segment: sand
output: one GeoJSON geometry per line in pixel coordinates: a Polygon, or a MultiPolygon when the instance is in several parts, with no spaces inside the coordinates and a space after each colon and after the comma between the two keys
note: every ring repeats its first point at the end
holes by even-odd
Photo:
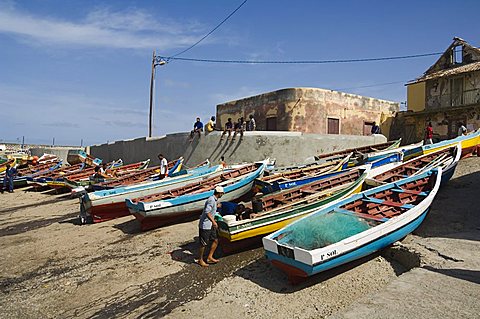
{"type": "Polygon", "coordinates": [[[193,262],[197,251],[197,219],[142,233],[134,217],[126,217],[103,223],[88,225],[78,225],[79,202],[66,195],[58,195],[51,191],[39,192],[22,189],[0,195],[0,246],[2,258],[0,262],[0,318],[155,318],[159,317],[184,318],[190,317],[227,318],[249,317],[256,318],[318,318],[339,315],[367,297],[381,292],[414,266],[439,267],[455,259],[455,253],[444,253],[445,246],[435,239],[448,233],[463,232],[476,229],[479,217],[476,209],[464,216],[450,213],[456,208],[450,201],[456,191],[468,209],[469,202],[478,204],[478,188],[480,184],[480,158],[473,157],[461,161],[454,178],[438,195],[431,212],[420,228],[401,243],[372,256],[313,277],[298,285],[289,284],[285,275],[267,262],[261,248],[223,257],[219,264],[203,269],[193,262]]]}

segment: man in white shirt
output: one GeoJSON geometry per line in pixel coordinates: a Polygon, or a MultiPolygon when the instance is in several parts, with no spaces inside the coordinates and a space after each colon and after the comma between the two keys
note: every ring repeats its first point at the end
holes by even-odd
{"type": "Polygon", "coordinates": [[[168,163],[166,159],[163,155],[164,154],[159,154],[158,157],[160,161],[160,174],[159,178],[161,179],[165,178],[168,174],[168,163]]]}
{"type": "Polygon", "coordinates": [[[466,135],[467,133],[467,128],[461,123],[459,123],[458,136],[466,135]]]}

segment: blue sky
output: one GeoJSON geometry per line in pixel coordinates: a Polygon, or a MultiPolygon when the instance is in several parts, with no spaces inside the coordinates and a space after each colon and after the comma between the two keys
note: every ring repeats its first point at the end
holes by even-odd
{"type": "MultiPolygon", "coordinates": [[[[148,133],[149,86],[152,50],[156,49],[159,55],[170,56],[182,51],[205,35],[240,4],[242,0],[194,1],[140,1],[36,0],[26,1],[0,0],[0,108],[2,112],[0,141],[16,141],[24,136],[27,143],[52,143],[68,145],[87,145],[144,136],[148,133]]],[[[477,23],[480,1],[325,1],[250,0],[216,32],[180,57],[215,59],[262,60],[326,60],[382,57],[441,52],[449,46],[454,36],[459,36],[478,48],[480,41],[477,23]]],[[[438,57],[424,57],[408,60],[339,64],[307,65],[237,65],[174,61],[157,68],[153,135],[158,136],[168,133],[190,130],[196,116],[206,119],[215,114],[215,105],[228,101],[288,87],[315,87],[333,89],[400,102],[406,100],[405,82],[420,76],[438,57]],[[376,85],[391,82],[401,82],[391,85],[376,85]]]]}

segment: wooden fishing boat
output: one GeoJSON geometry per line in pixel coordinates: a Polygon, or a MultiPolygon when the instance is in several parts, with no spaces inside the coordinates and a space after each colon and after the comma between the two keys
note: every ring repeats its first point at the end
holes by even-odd
{"type": "Polygon", "coordinates": [[[45,164],[41,164],[33,166],[30,166],[26,168],[18,170],[18,174],[14,181],[14,187],[17,188],[23,187],[28,185],[28,178],[32,179],[43,174],[50,172],[62,166],[62,161],[57,162],[49,162],[45,164]]]}
{"type": "Polygon", "coordinates": [[[339,157],[342,158],[351,153],[356,154],[365,154],[378,151],[394,149],[399,147],[402,139],[398,139],[400,140],[391,141],[384,143],[376,144],[365,146],[354,148],[346,149],[334,152],[327,153],[314,156],[315,159],[318,160],[324,159],[325,160],[331,160],[339,157]]]}
{"type": "Polygon", "coordinates": [[[414,158],[404,163],[398,163],[371,170],[364,184],[365,188],[374,187],[388,183],[395,182],[404,178],[418,174],[436,167],[442,167],[442,183],[446,183],[453,175],[456,167],[460,159],[461,153],[461,144],[458,142],[456,146],[448,147],[438,150],[438,151],[414,158]]]}
{"type": "Polygon", "coordinates": [[[271,174],[262,177],[255,180],[255,185],[259,187],[262,193],[266,194],[281,190],[290,188],[315,181],[327,177],[327,173],[335,172],[339,172],[342,168],[349,160],[351,154],[348,154],[345,158],[336,160],[314,165],[308,165],[290,170],[282,170],[277,173],[271,174]]]}
{"type": "MultiPolygon", "coordinates": [[[[158,175],[160,170],[160,166],[155,166],[150,168],[149,168],[129,174],[113,180],[93,184],[92,186],[94,191],[109,189],[142,183],[151,181],[158,175]]],[[[183,161],[183,157],[176,160],[168,162],[167,167],[169,176],[181,170],[181,168],[183,161]]]]}
{"type": "Polygon", "coordinates": [[[18,171],[18,175],[24,176],[26,175],[30,175],[37,172],[50,170],[52,168],[58,168],[58,164],[62,161],[57,160],[55,161],[50,161],[46,163],[42,164],[33,165],[29,165],[26,167],[16,170],[18,171]]]}
{"type": "Polygon", "coordinates": [[[275,233],[263,238],[263,245],[268,259],[277,267],[286,272],[290,280],[294,282],[298,280],[366,256],[384,248],[407,235],[417,228],[424,219],[440,186],[441,176],[441,167],[435,169],[353,195],[334,204],[328,205],[313,213],[288,225],[275,233]]]}
{"type": "Polygon", "coordinates": [[[423,153],[426,154],[448,147],[454,146],[460,142],[462,149],[462,153],[461,158],[464,158],[470,156],[476,152],[480,145],[480,129],[479,129],[466,135],[459,136],[455,138],[448,140],[443,141],[436,143],[423,146],[423,153]]]}
{"type": "MultiPolygon", "coordinates": [[[[112,175],[110,180],[114,180],[123,176],[135,173],[148,167],[150,160],[149,160],[139,162],[121,166],[117,166],[117,162],[109,163],[107,170],[107,174],[110,172],[112,175]]],[[[72,189],[82,186],[83,188],[100,181],[92,177],[95,173],[94,170],[89,169],[79,173],[65,177],[63,180],[65,187],[72,189]]],[[[106,181],[103,178],[102,181],[106,181]]]]}
{"type": "Polygon", "coordinates": [[[362,163],[368,163],[379,159],[400,151],[403,155],[403,160],[407,160],[412,158],[423,154],[423,150],[422,147],[424,143],[423,141],[411,144],[397,147],[398,148],[367,153],[359,157],[364,161],[359,161],[362,163]]]}
{"type": "Polygon", "coordinates": [[[44,153],[41,157],[37,159],[37,163],[40,164],[45,164],[53,162],[58,162],[63,160],[59,159],[58,159],[57,155],[44,153]]]}
{"type": "Polygon", "coordinates": [[[187,216],[198,213],[203,209],[206,199],[213,194],[215,186],[223,186],[225,193],[222,198],[226,201],[232,201],[237,199],[244,195],[251,190],[254,180],[263,173],[267,162],[246,165],[242,167],[225,172],[217,176],[185,185],[185,186],[152,195],[134,199],[126,199],[127,206],[132,214],[139,220],[142,230],[148,230],[187,216]]]}
{"type": "Polygon", "coordinates": [[[215,174],[220,174],[222,166],[218,165],[208,169],[200,168],[189,170],[186,174],[173,177],[168,177],[161,180],[115,188],[107,190],[98,191],[84,195],[80,200],[80,206],[81,216],[88,218],[89,215],[95,223],[129,215],[130,214],[125,202],[126,198],[135,198],[147,196],[175,188],[184,186],[190,183],[196,182],[211,177],[215,174]]]}
{"type": "Polygon", "coordinates": [[[364,168],[358,168],[342,172],[336,175],[293,188],[254,198],[251,204],[245,204],[245,206],[253,209],[253,218],[238,220],[218,217],[219,232],[221,245],[223,252],[228,253],[236,250],[245,248],[256,242],[259,242],[264,235],[271,233],[287,225],[293,221],[317,210],[322,206],[335,201],[346,197],[361,190],[363,182],[367,176],[370,166],[368,165],[364,168]]]}
{"type": "Polygon", "coordinates": [[[47,181],[52,181],[56,179],[65,175],[70,174],[76,173],[82,171],[86,167],[85,163],[81,163],[73,165],[58,168],[54,170],[48,171],[40,175],[35,174],[35,176],[27,176],[28,185],[35,187],[39,187],[46,186],[47,181]]]}

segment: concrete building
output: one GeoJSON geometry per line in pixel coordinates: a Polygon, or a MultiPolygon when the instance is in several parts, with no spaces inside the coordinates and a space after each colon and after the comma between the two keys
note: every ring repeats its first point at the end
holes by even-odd
{"type": "Polygon", "coordinates": [[[264,131],[290,131],[319,134],[369,135],[374,121],[380,125],[382,134],[388,136],[391,120],[399,110],[399,103],[330,90],[315,88],[287,88],[217,105],[217,126],[223,127],[229,117],[234,121],[241,117],[248,121],[249,115],[253,114],[257,125],[257,130],[264,131]]]}
{"type": "Polygon", "coordinates": [[[407,112],[400,112],[395,119],[390,134],[391,139],[401,137],[408,143],[424,139],[424,130],[429,121],[433,123],[434,139],[440,140],[455,137],[460,123],[464,124],[470,131],[480,127],[480,49],[472,46],[462,39],[455,37],[452,43],[442,55],[422,76],[407,84],[407,112]]]}

